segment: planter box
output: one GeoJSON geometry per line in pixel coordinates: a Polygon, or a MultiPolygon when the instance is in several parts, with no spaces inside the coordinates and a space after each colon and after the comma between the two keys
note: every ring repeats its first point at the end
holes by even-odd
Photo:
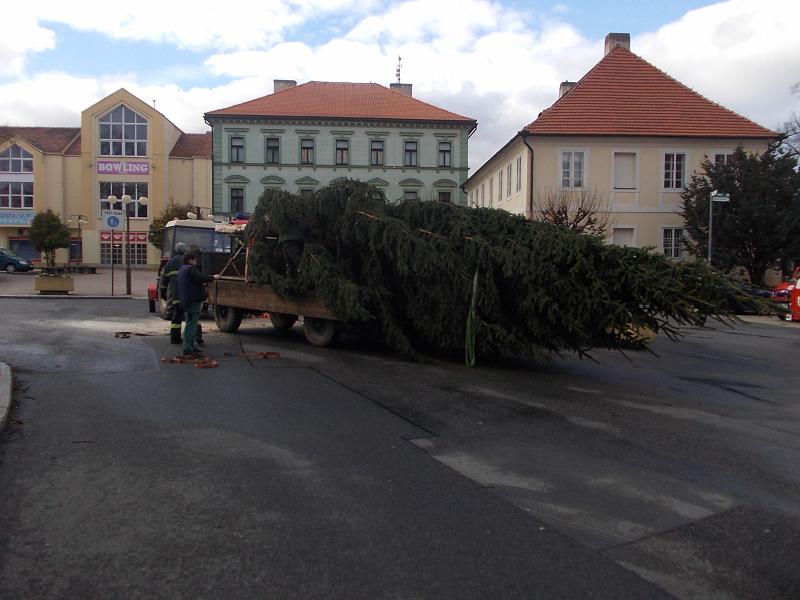
{"type": "Polygon", "coordinates": [[[55,276],[43,276],[41,275],[34,278],[34,290],[42,294],[67,294],[74,291],[74,281],[71,277],[55,276]]]}

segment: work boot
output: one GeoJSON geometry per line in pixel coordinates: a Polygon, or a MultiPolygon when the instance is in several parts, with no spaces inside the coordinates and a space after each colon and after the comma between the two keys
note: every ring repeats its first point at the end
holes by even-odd
{"type": "Polygon", "coordinates": [[[170,343],[173,344],[180,344],[182,343],[182,339],[180,333],[171,333],[170,338],[170,343]]]}

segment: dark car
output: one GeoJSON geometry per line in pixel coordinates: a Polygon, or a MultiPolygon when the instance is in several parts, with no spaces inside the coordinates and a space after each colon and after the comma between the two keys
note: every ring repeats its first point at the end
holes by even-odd
{"type": "Polygon", "coordinates": [[[0,247],[0,269],[1,269],[9,273],[13,273],[19,271],[29,271],[34,268],[30,261],[13,253],[9,250],[0,247]]]}
{"type": "Polygon", "coordinates": [[[728,304],[730,309],[737,314],[768,314],[774,311],[773,303],[769,302],[774,298],[773,291],[757,287],[749,283],[740,281],[732,282],[737,289],[737,295],[728,297],[728,304]]]}

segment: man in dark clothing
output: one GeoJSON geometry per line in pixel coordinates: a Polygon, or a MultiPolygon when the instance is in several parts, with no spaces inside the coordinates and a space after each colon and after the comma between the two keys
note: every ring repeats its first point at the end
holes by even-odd
{"type": "Polygon", "coordinates": [[[183,259],[185,251],[185,244],[180,242],[175,245],[174,254],[165,265],[161,273],[160,286],[160,296],[167,302],[167,313],[171,319],[170,332],[170,342],[173,344],[181,344],[181,326],[183,319],[183,312],[180,307],[180,303],[178,295],[177,277],[179,270],[183,263],[183,259]]]}
{"type": "Polygon", "coordinates": [[[186,322],[184,329],[182,343],[183,355],[197,357],[203,353],[195,346],[196,336],[201,308],[206,296],[203,286],[212,280],[219,279],[219,274],[209,275],[203,273],[197,268],[198,260],[198,255],[191,251],[185,253],[183,257],[183,263],[177,275],[177,284],[180,303],[186,322]]]}

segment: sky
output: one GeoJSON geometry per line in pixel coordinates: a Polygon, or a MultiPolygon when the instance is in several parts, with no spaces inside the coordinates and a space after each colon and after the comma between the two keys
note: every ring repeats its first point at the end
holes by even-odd
{"type": "Polygon", "coordinates": [[[557,98],[560,81],[577,81],[603,57],[603,39],[608,32],[630,32],[632,51],[704,96],[776,131],[800,106],[800,34],[800,0],[730,0],[719,2],[696,0],[565,0],[558,2],[531,0],[241,0],[231,5],[218,0],[110,2],[95,0],[31,0],[8,3],[3,12],[4,32],[0,39],[0,124],[15,126],[80,126],[80,112],[121,87],[153,105],[186,133],[207,132],[202,114],[272,93],[274,79],[390,83],[395,82],[399,56],[402,83],[412,83],[414,97],[479,121],[470,143],[470,169],[475,170],[557,98]]]}

